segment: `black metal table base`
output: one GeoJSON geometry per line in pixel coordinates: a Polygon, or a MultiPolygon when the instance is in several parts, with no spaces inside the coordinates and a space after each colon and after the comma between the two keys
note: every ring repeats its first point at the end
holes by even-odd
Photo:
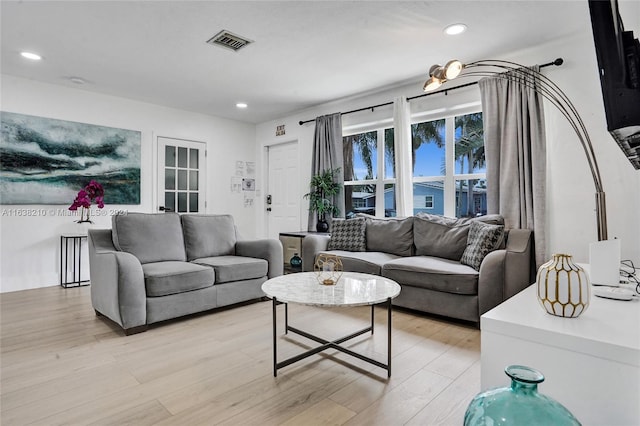
{"type": "Polygon", "coordinates": [[[392,312],[391,297],[382,303],[387,306],[387,364],[384,363],[351,350],[341,345],[343,343],[356,337],[369,332],[374,333],[374,305],[371,306],[371,322],[369,326],[348,335],[332,341],[327,340],[291,326],[289,326],[288,319],[288,304],[285,302],[280,302],[274,297],[272,301],[273,327],[273,371],[274,377],[277,377],[277,370],[304,359],[308,357],[328,349],[334,349],[387,370],[387,377],[391,377],[391,340],[392,312]],[[314,341],[321,345],[302,353],[279,362],[277,356],[277,344],[276,309],[277,305],[281,303],[285,305],[285,335],[290,331],[314,341]]]}

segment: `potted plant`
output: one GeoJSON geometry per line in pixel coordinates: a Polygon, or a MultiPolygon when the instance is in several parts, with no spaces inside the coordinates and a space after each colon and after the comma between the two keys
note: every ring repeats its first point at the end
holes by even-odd
{"type": "Polygon", "coordinates": [[[319,232],[327,232],[329,228],[326,218],[326,214],[330,214],[332,217],[340,213],[339,209],[333,202],[333,197],[339,193],[341,185],[334,181],[334,177],[340,171],[340,167],[335,169],[327,169],[312,177],[310,183],[310,192],[304,195],[304,198],[310,200],[310,210],[316,212],[317,216],[317,221],[316,230],[319,232]]]}
{"type": "Polygon", "coordinates": [[[94,200],[100,209],[104,208],[104,190],[101,184],[92,179],[84,188],[79,191],[71,206],[68,209],[72,211],[77,211],[78,207],[82,207],[81,216],[77,223],[87,223],[91,224],[93,223],[90,219],[91,205],[94,200]]]}

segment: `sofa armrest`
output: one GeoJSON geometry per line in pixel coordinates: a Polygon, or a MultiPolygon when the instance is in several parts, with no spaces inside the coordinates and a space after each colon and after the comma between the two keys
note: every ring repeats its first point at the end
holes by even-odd
{"type": "Polygon", "coordinates": [[[302,270],[306,272],[313,271],[316,256],[319,252],[327,250],[330,238],[330,235],[306,235],[302,242],[302,270]]]}
{"type": "Polygon", "coordinates": [[[481,315],[519,292],[531,284],[530,275],[532,264],[532,231],[527,229],[511,229],[509,233],[505,249],[493,251],[486,256],[481,265],[478,286],[479,314],[481,315]]]}
{"type": "Polygon", "coordinates": [[[114,321],[126,330],[146,325],[146,292],[142,267],[138,259],[130,253],[117,251],[113,245],[111,237],[111,230],[89,230],[88,237],[92,305],[96,311],[114,321]]]}
{"type": "Polygon", "coordinates": [[[235,247],[236,255],[257,258],[266,260],[268,263],[268,278],[273,278],[282,275],[284,266],[282,243],[276,239],[260,239],[258,240],[245,240],[237,241],[235,247]]]}

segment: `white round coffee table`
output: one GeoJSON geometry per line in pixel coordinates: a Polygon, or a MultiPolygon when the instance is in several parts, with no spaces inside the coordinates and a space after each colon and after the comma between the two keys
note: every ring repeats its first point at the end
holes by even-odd
{"type": "Polygon", "coordinates": [[[306,272],[280,276],[266,281],[262,286],[262,290],[272,301],[273,326],[274,376],[277,376],[277,370],[315,354],[330,348],[338,350],[387,370],[389,378],[391,374],[391,317],[392,307],[391,300],[400,294],[400,287],[396,282],[389,279],[374,275],[360,273],[344,272],[341,277],[335,285],[324,285],[319,282],[314,272],[306,272]],[[370,326],[341,338],[331,341],[316,336],[289,325],[288,320],[288,303],[293,303],[321,307],[350,307],[371,305],[371,322],[370,326]],[[388,331],[387,364],[383,363],[355,352],[339,344],[368,332],[374,333],[374,306],[379,304],[386,304],[388,316],[388,331]],[[277,362],[276,306],[281,303],[285,304],[285,333],[290,331],[322,344],[317,347],[283,361],[277,362]]]}

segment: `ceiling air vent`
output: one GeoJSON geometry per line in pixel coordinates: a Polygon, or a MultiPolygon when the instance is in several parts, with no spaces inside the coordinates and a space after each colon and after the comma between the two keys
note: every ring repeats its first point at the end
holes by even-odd
{"type": "Polygon", "coordinates": [[[224,47],[236,51],[247,45],[253,41],[237,35],[230,32],[226,30],[223,30],[207,41],[208,44],[216,45],[224,47]]]}

